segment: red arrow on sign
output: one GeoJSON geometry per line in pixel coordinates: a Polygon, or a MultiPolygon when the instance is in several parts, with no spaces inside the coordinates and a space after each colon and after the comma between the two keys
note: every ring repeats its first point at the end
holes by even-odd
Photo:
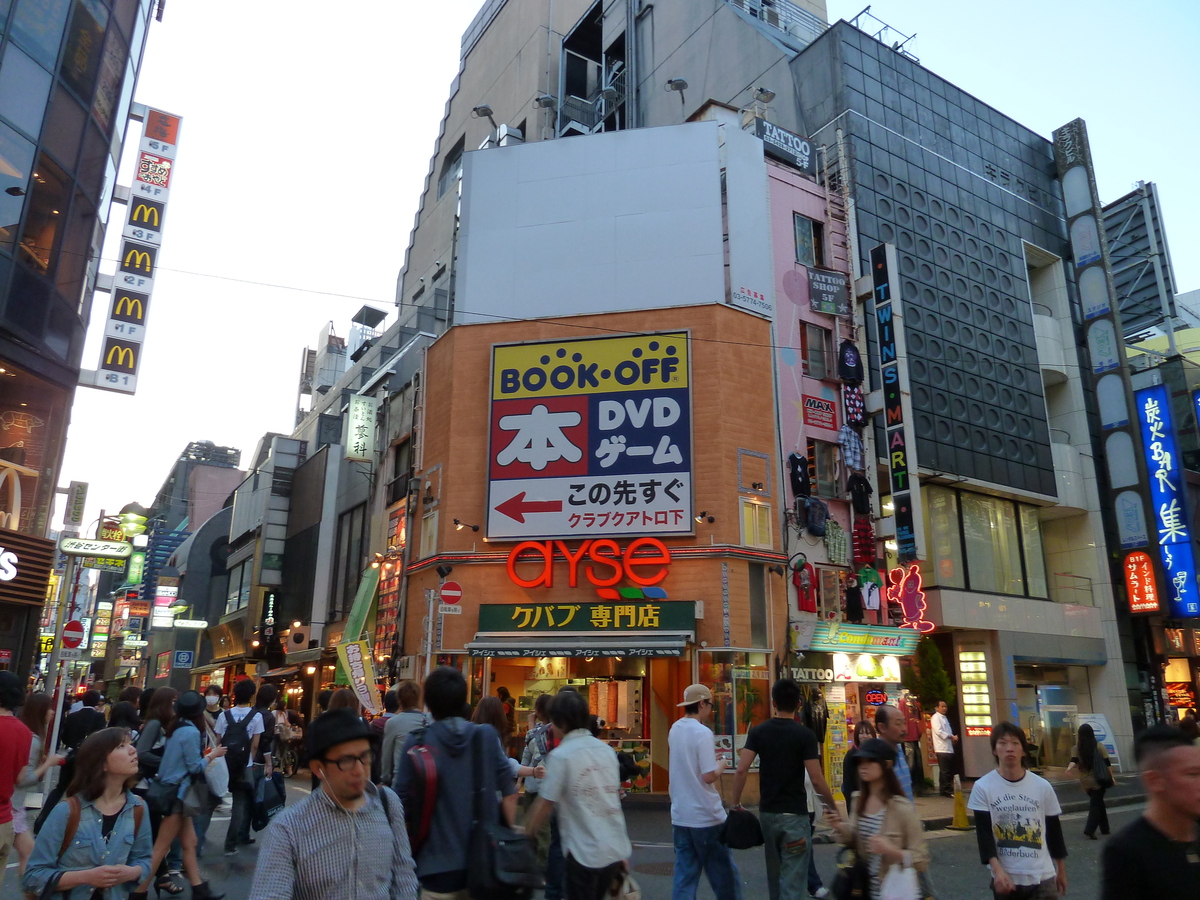
{"type": "Polygon", "coordinates": [[[442,602],[450,604],[458,603],[462,595],[462,590],[461,585],[456,582],[448,581],[442,584],[440,591],[440,598],[442,602]]]}
{"type": "Polygon", "coordinates": [[[82,624],[79,620],[71,620],[64,625],[62,640],[62,645],[66,648],[78,648],[82,642],[84,631],[82,624]]]}
{"type": "Polygon", "coordinates": [[[508,500],[496,506],[495,510],[520,523],[525,523],[525,514],[547,512],[561,512],[563,507],[561,500],[549,501],[525,501],[526,492],[522,491],[508,500]]]}

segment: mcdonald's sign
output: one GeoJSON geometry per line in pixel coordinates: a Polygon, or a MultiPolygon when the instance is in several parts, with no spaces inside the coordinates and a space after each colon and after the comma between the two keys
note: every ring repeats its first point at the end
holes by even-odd
{"type": "Polygon", "coordinates": [[[136,373],[141,349],[141,343],[120,340],[109,337],[105,341],[102,353],[100,368],[106,370],[131,374],[136,373]]]}
{"type": "Polygon", "coordinates": [[[121,244],[119,272],[143,276],[148,278],[153,277],[155,264],[158,248],[151,245],[139,244],[126,240],[121,244]]]}
{"type": "Polygon", "coordinates": [[[129,227],[160,231],[162,227],[162,221],[165,215],[165,204],[145,199],[131,198],[128,205],[130,209],[128,223],[129,227]]]}
{"type": "Polygon", "coordinates": [[[113,302],[110,314],[110,319],[133,324],[140,324],[144,323],[150,299],[148,294],[117,290],[112,292],[113,302]]]}

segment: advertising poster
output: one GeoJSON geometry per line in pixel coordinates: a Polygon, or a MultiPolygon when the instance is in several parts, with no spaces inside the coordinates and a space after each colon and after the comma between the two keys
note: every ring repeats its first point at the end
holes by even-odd
{"type": "Polygon", "coordinates": [[[556,341],[494,347],[491,396],[487,538],[494,540],[659,534],[691,534],[693,527],[691,471],[692,447],[689,342],[685,332],[556,341]]]}

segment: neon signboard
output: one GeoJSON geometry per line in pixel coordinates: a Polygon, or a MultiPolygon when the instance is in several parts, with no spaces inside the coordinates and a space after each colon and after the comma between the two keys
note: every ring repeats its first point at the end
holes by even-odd
{"type": "Polygon", "coordinates": [[[1164,590],[1172,616],[1183,618],[1200,616],[1200,595],[1197,591],[1195,558],[1191,547],[1191,530],[1172,421],[1169,393],[1166,386],[1161,384],[1135,391],[1135,401],[1149,478],[1149,487],[1154,523],[1151,530],[1158,540],[1159,553],[1166,579],[1164,590]]]}
{"type": "Polygon", "coordinates": [[[1156,613],[1161,611],[1161,603],[1156,583],[1152,558],[1144,551],[1135,551],[1126,556],[1124,566],[1128,600],[1131,613],[1156,613]]]}
{"type": "Polygon", "coordinates": [[[914,564],[908,567],[898,567],[890,570],[887,597],[889,602],[899,604],[905,617],[901,628],[910,628],[924,634],[935,630],[935,624],[924,617],[927,607],[919,565],[914,564]]]}

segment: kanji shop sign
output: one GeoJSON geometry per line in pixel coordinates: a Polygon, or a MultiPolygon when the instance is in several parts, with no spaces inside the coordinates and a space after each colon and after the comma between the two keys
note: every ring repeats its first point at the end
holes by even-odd
{"type": "Polygon", "coordinates": [[[661,541],[647,536],[632,540],[623,550],[611,539],[586,540],[574,550],[562,541],[523,542],[514,547],[507,560],[507,571],[511,581],[523,588],[553,587],[553,569],[556,552],[568,564],[568,586],[577,588],[581,568],[587,581],[598,588],[612,587],[625,578],[637,585],[645,587],[656,585],[666,577],[671,561],[670,551],[661,541]]]}
{"type": "Polygon", "coordinates": [[[622,602],[616,601],[567,604],[482,604],[479,608],[479,632],[588,632],[607,633],[625,631],[651,631],[686,632],[695,629],[695,604],[691,601],[652,601],[622,602]]]}
{"type": "Polygon", "coordinates": [[[631,534],[679,535],[693,532],[691,476],[692,455],[689,335],[678,332],[631,337],[599,338],[494,346],[492,368],[487,532],[489,539],[604,537],[631,534]]]}
{"type": "Polygon", "coordinates": [[[1180,458],[1177,451],[1168,391],[1165,385],[1161,384],[1135,391],[1135,404],[1141,428],[1143,447],[1149,479],[1149,489],[1155,524],[1151,531],[1157,535],[1161,561],[1166,580],[1164,590],[1172,617],[1184,618],[1200,616],[1200,594],[1197,590],[1195,560],[1191,544],[1191,533],[1180,458]]]}
{"type": "Polygon", "coordinates": [[[374,460],[377,410],[379,405],[379,398],[354,394],[349,398],[349,409],[345,455],[345,460],[370,462],[374,460]]]}
{"type": "Polygon", "coordinates": [[[1129,603],[1131,613],[1156,613],[1161,611],[1161,605],[1155,580],[1154,569],[1151,558],[1146,552],[1136,551],[1128,554],[1125,559],[1124,566],[1126,584],[1129,603]]]}

